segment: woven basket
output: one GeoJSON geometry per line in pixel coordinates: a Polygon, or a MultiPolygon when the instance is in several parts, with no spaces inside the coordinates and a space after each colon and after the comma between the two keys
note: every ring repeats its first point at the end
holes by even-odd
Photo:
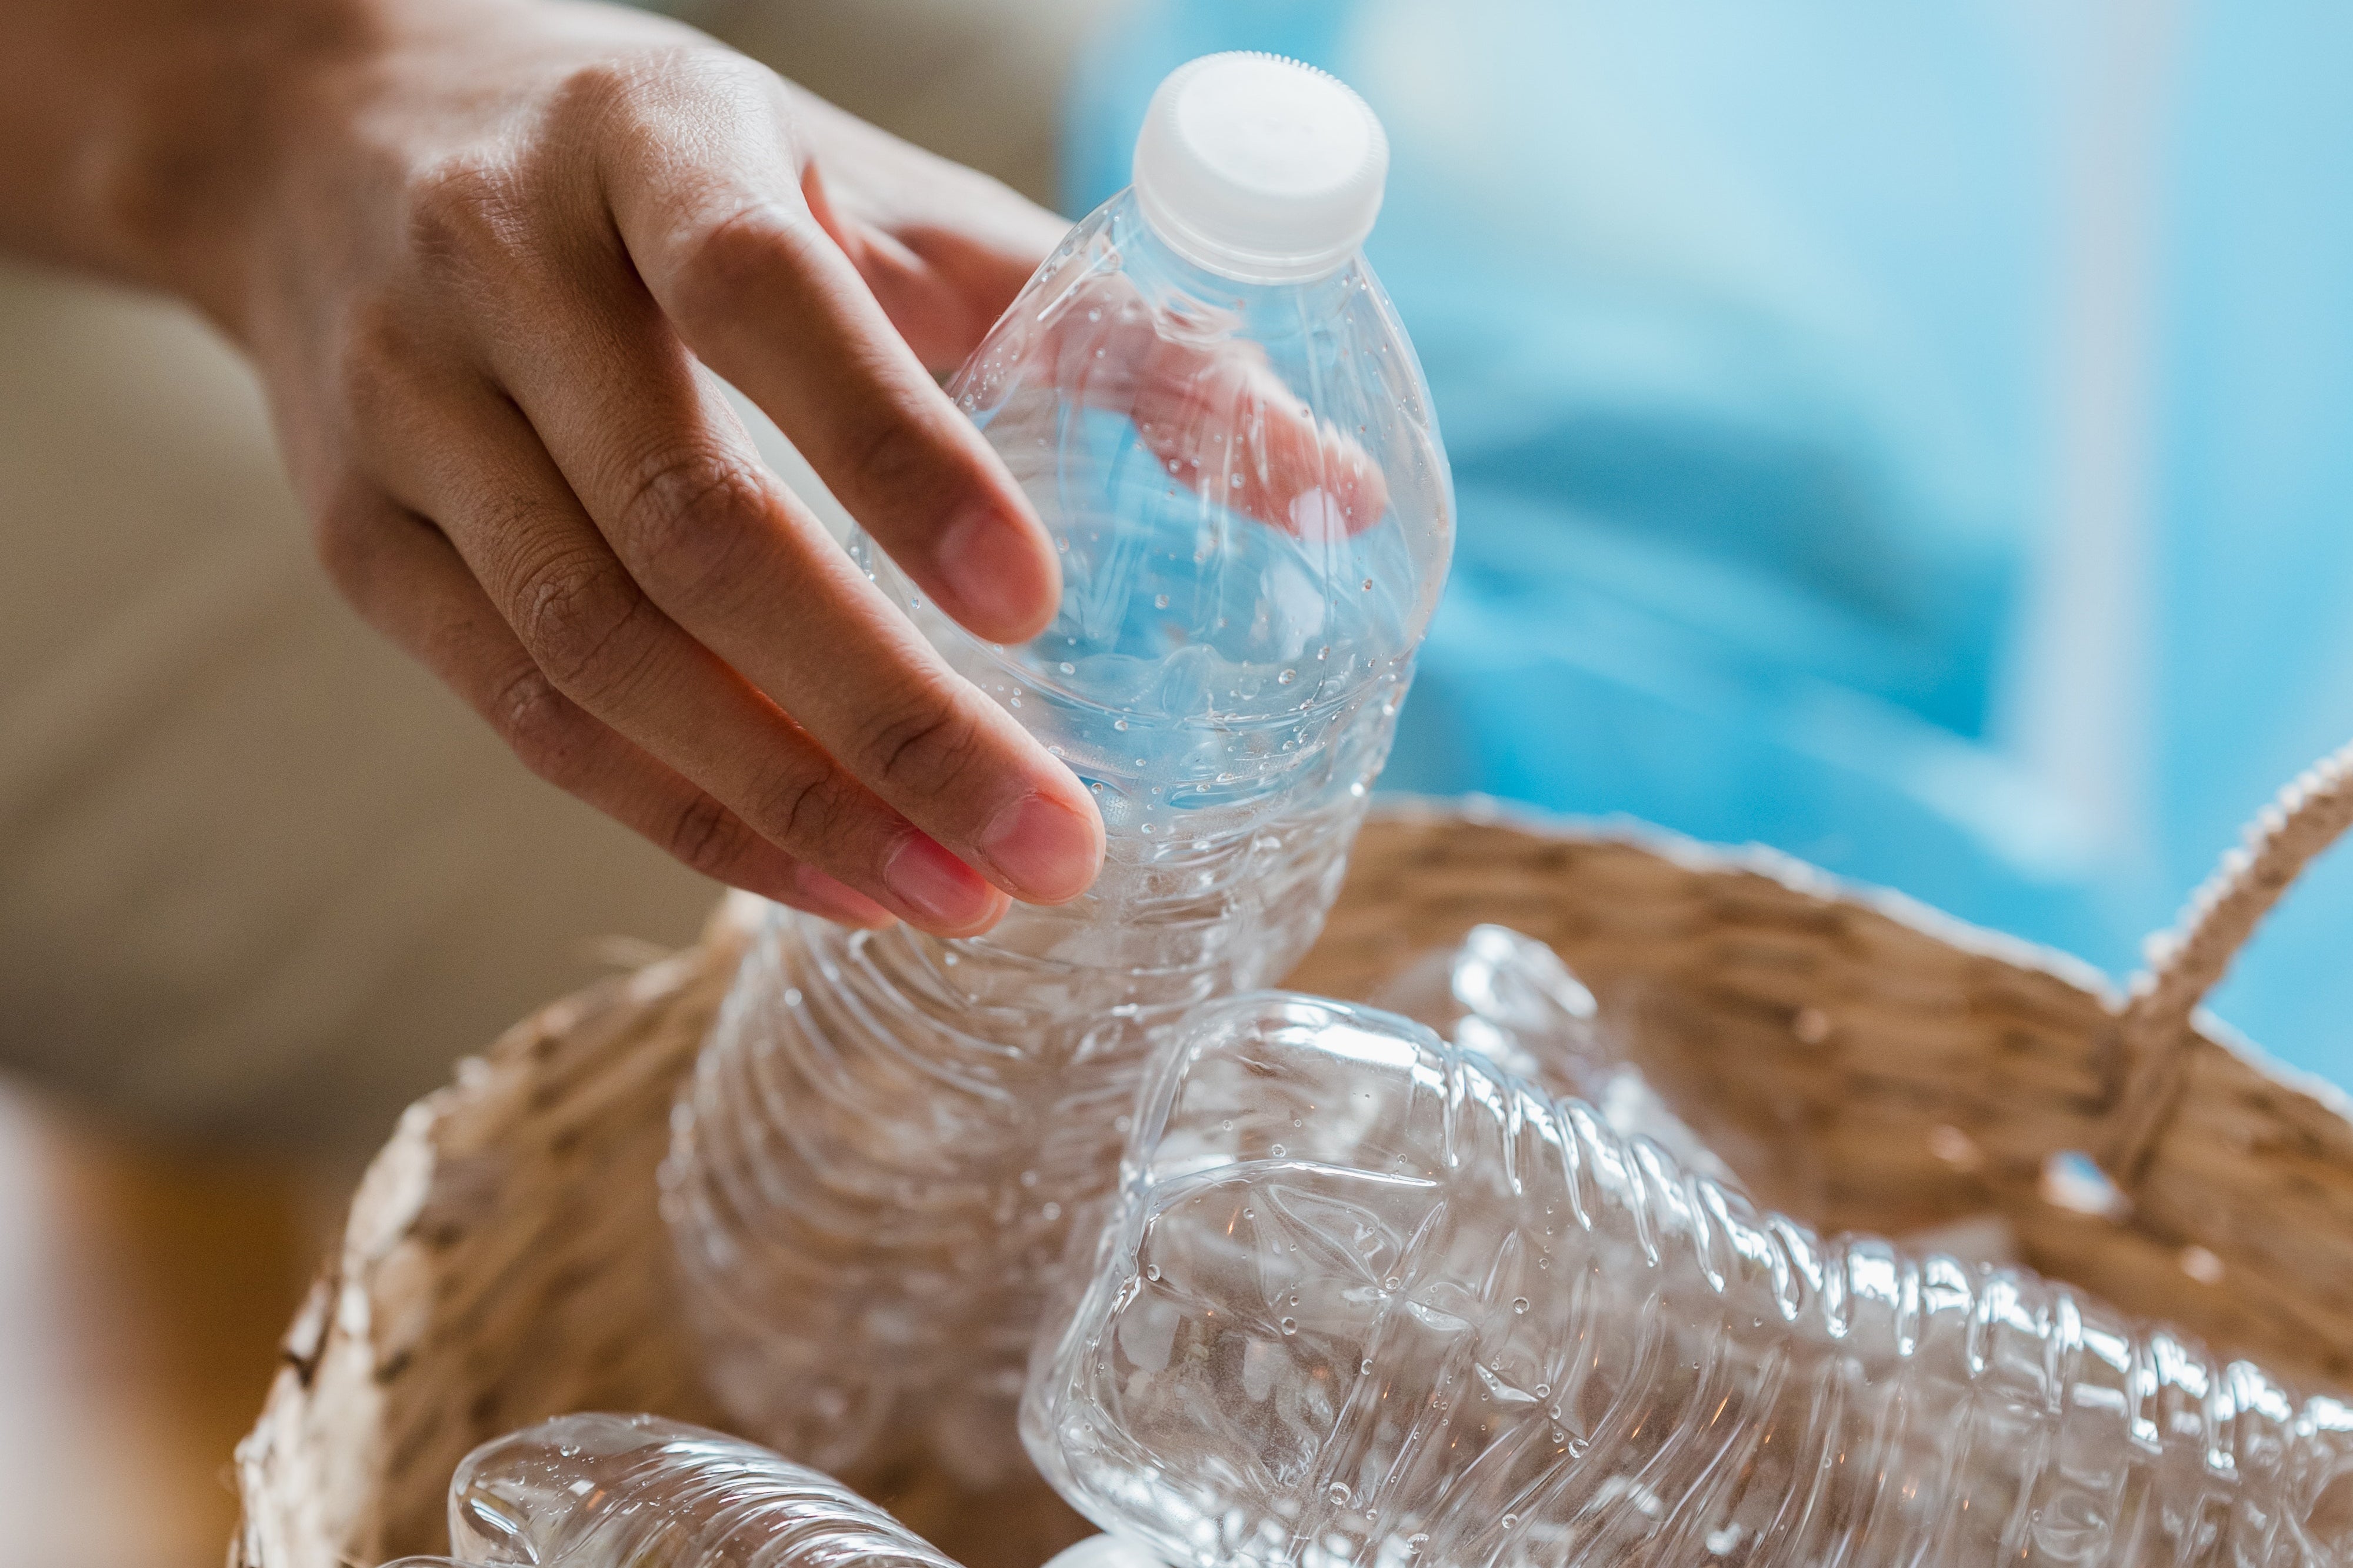
{"type": "MultiPolygon", "coordinates": [[[[1768,1200],[1828,1227],[1905,1232],[1982,1214],[2005,1216],[2032,1266],[2315,1386],[2353,1386],[2353,1130],[2342,1095],[2285,1079],[2193,1011],[2285,884],[2353,818],[2353,748],[2301,780],[2256,825],[2125,997],[2077,963],[1959,925],[1903,900],[1848,890],[1794,861],[1762,852],[1720,853],[1654,836],[1577,831],[1461,808],[1390,808],[1368,823],[1327,930],[1292,983],[1345,999],[1366,996],[1407,958],[1493,920],[1549,942],[1633,1030],[1646,1072],[1768,1200]],[[2052,1203],[2053,1171],[2091,1170],[2077,1153],[2116,1177],[2107,1203],[2052,1203]]],[[[357,1191],[344,1236],[287,1337],[283,1367],[237,1461],[244,1518],[229,1552],[230,1568],[338,1568],[443,1545],[443,1490],[457,1458],[480,1440],[553,1413],[601,1407],[713,1418],[696,1384],[654,1196],[673,1089],[693,1058],[746,939],[752,906],[730,900],[695,949],[553,1005],[459,1067],[454,1083],[412,1107],[357,1191]]],[[[1034,1482],[1008,1494],[965,1496],[938,1474],[902,1470],[852,1479],[972,1568],[1030,1568],[1086,1528],[1034,1482]]]]}

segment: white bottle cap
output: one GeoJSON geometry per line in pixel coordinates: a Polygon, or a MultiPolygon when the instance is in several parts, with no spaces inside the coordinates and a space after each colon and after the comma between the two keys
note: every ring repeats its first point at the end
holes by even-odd
{"type": "Polygon", "coordinates": [[[1229,52],[1196,58],[1170,73],[1155,93],[1137,140],[1133,183],[1143,216],[1163,240],[1190,261],[1225,276],[1250,281],[1303,280],[1335,272],[1353,256],[1371,229],[1382,200],[1388,164],[1387,136],[1368,105],[1339,79],[1300,62],[1265,53],[1229,52]]]}
{"type": "Polygon", "coordinates": [[[1100,1534],[1081,1541],[1048,1561],[1044,1568],[1166,1568],[1160,1558],[1146,1548],[1114,1535],[1100,1534]]]}

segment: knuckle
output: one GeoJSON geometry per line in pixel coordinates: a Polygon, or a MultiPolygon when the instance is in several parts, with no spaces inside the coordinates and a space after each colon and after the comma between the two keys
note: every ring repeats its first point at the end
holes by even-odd
{"type": "Polygon", "coordinates": [[[839,780],[824,772],[791,770],[762,781],[754,787],[749,822],[766,838],[789,849],[804,849],[812,846],[838,842],[855,812],[851,795],[839,780]]]}
{"type": "Polygon", "coordinates": [[[569,789],[580,780],[595,732],[594,721],[564,694],[541,668],[527,666],[492,697],[488,716],[496,732],[534,774],[559,787],[569,789]]]}
{"type": "Polygon", "coordinates": [[[699,447],[673,453],[650,465],[622,507],[617,531],[630,543],[629,554],[686,595],[706,599],[744,580],[744,552],[758,538],[771,499],[761,475],[751,465],[732,454],[699,447]]]}
{"type": "Polygon", "coordinates": [[[660,57],[635,56],[592,60],[574,67],[563,75],[551,98],[552,116],[561,123],[575,116],[585,121],[600,120],[627,105],[641,102],[662,74],[660,57]]]}
{"type": "Polygon", "coordinates": [[[856,487],[885,517],[877,521],[902,525],[945,521],[964,500],[966,486],[954,465],[944,458],[941,438],[896,409],[880,412],[849,445],[845,466],[856,487]]]}
{"type": "Polygon", "coordinates": [[[706,100],[750,77],[753,68],[742,56],[704,43],[679,43],[582,63],[564,74],[552,98],[557,117],[577,116],[586,121],[601,121],[617,117],[639,127],[671,124],[688,99],[706,100]]]}
{"type": "Polygon", "coordinates": [[[705,225],[685,247],[676,270],[675,295],[678,311],[687,325],[723,328],[749,301],[764,295],[779,273],[800,265],[805,222],[775,202],[763,200],[742,205],[705,225]]]}
{"type": "Polygon", "coordinates": [[[641,595],[607,560],[583,552],[554,555],[525,574],[515,594],[514,624],[518,635],[557,689],[590,704],[625,678],[630,666],[624,654],[625,636],[644,604],[641,595]]]}
{"type": "Polygon", "coordinates": [[[376,553],[375,531],[382,522],[377,508],[340,499],[328,504],[315,518],[311,531],[313,551],[330,582],[347,601],[356,605],[368,599],[376,553]]]}
{"type": "Polygon", "coordinates": [[[664,847],[674,858],[697,870],[714,877],[736,859],[742,848],[744,830],[740,821],[717,800],[707,795],[698,795],[679,810],[671,824],[664,847]]]}
{"type": "Polygon", "coordinates": [[[953,701],[935,695],[922,704],[889,717],[870,731],[865,750],[869,776],[888,792],[930,796],[953,790],[959,782],[968,779],[984,752],[980,724],[953,701]]]}
{"type": "Polygon", "coordinates": [[[471,151],[446,157],[417,173],[407,195],[407,222],[412,250],[428,270],[474,273],[491,258],[510,256],[525,248],[531,206],[515,170],[481,153],[471,151]]]}
{"type": "Polygon", "coordinates": [[[379,294],[355,302],[344,315],[332,349],[332,374],[333,389],[353,433],[377,431],[402,422],[421,367],[430,357],[417,321],[399,300],[389,294],[379,294]]]}

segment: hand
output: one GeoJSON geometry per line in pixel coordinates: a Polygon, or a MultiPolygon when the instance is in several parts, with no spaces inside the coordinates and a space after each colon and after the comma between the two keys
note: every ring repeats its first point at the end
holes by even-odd
{"type": "Polygon", "coordinates": [[[1054,551],[1015,485],[927,373],[959,362],[1063,232],[1062,223],[987,179],[899,143],[682,26],[618,10],[537,0],[424,0],[365,10],[364,26],[313,30],[298,68],[263,74],[236,123],[258,127],[258,171],[226,226],[193,216],[204,301],[256,354],[329,572],[363,615],[466,698],[533,769],[713,877],[839,920],[965,935],[994,923],[1011,895],[1050,903],[1079,895],[1099,867],[1103,834],[1086,790],[1007,714],[945,668],[760,461],[711,377],[722,374],[773,416],[863,526],[959,622],[990,641],[1025,640],[1050,619],[1060,587],[1054,551]]]}

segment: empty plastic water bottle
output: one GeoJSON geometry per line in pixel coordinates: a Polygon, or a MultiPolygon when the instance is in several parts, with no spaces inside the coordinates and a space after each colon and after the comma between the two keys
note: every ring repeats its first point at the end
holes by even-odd
{"type": "Polygon", "coordinates": [[[1403,970],[1375,1000],[1377,1005],[1430,1026],[1461,1048],[1481,1052],[1504,1072],[1556,1094],[1588,1101],[1623,1137],[1648,1137],[1661,1145],[1685,1171],[1724,1181],[1735,1180],[1732,1171],[1672,1109],[1628,1058],[1621,1039],[1600,1021],[1594,995],[1548,946],[1505,926],[1485,923],[1473,928],[1455,948],[1434,952],[1403,970]]]}
{"type": "Polygon", "coordinates": [[[1279,978],[1314,939],[1335,889],[1451,549],[1451,487],[1413,351],[1358,250],[1380,200],[1388,151],[1371,110],[1333,78],[1271,56],[1221,55],[1189,63],[1163,84],[1137,143],[1134,186],[1077,226],[949,388],[1022,484],[1062,552],[1060,616],[1029,645],[992,647],[961,631],[862,538],[855,553],[957,670],[991,694],[1089,784],[1109,831],[1105,868],[1087,897],[1059,909],[1016,906],[993,933],[965,941],[851,931],[776,909],[744,966],[676,1118],[664,1205],[708,1344],[713,1388],[744,1428],[800,1458],[845,1469],[889,1430],[930,1427],[939,1458],[980,1481],[1014,1454],[1015,1413],[1041,1286],[1079,1205],[1107,1191],[1146,1048],[1192,1005],[1279,978]]]}
{"type": "Polygon", "coordinates": [[[2353,1561],[2353,1408],[2325,1396],[2300,1400],[2248,1363],[2219,1363],[2197,1344],[2023,1271],[1976,1268],[1865,1237],[1826,1240],[1616,1133],[1581,1102],[1548,1100],[1406,1019],[1311,998],[1265,993],[1213,1005],[1155,1061],[1093,1279],[1066,1331],[1041,1346],[1023,1415],[1030,1452],[1064,1497],[1100,1523],[1178,1563],[1202,1565],[1923,1564],[2339,1564],[2353,1561]]]}
{"type": "Polygon", "coordinates": [[[555,1418],[482,1445],[461,1460],[449,1486],[449,1528],[454,1558],[407,1558],[386,1568],[953,1568],[956,1565],[881,1510],[827,1477],[743,1440],[655,1416],[582,1414],[555,1418]]]}

